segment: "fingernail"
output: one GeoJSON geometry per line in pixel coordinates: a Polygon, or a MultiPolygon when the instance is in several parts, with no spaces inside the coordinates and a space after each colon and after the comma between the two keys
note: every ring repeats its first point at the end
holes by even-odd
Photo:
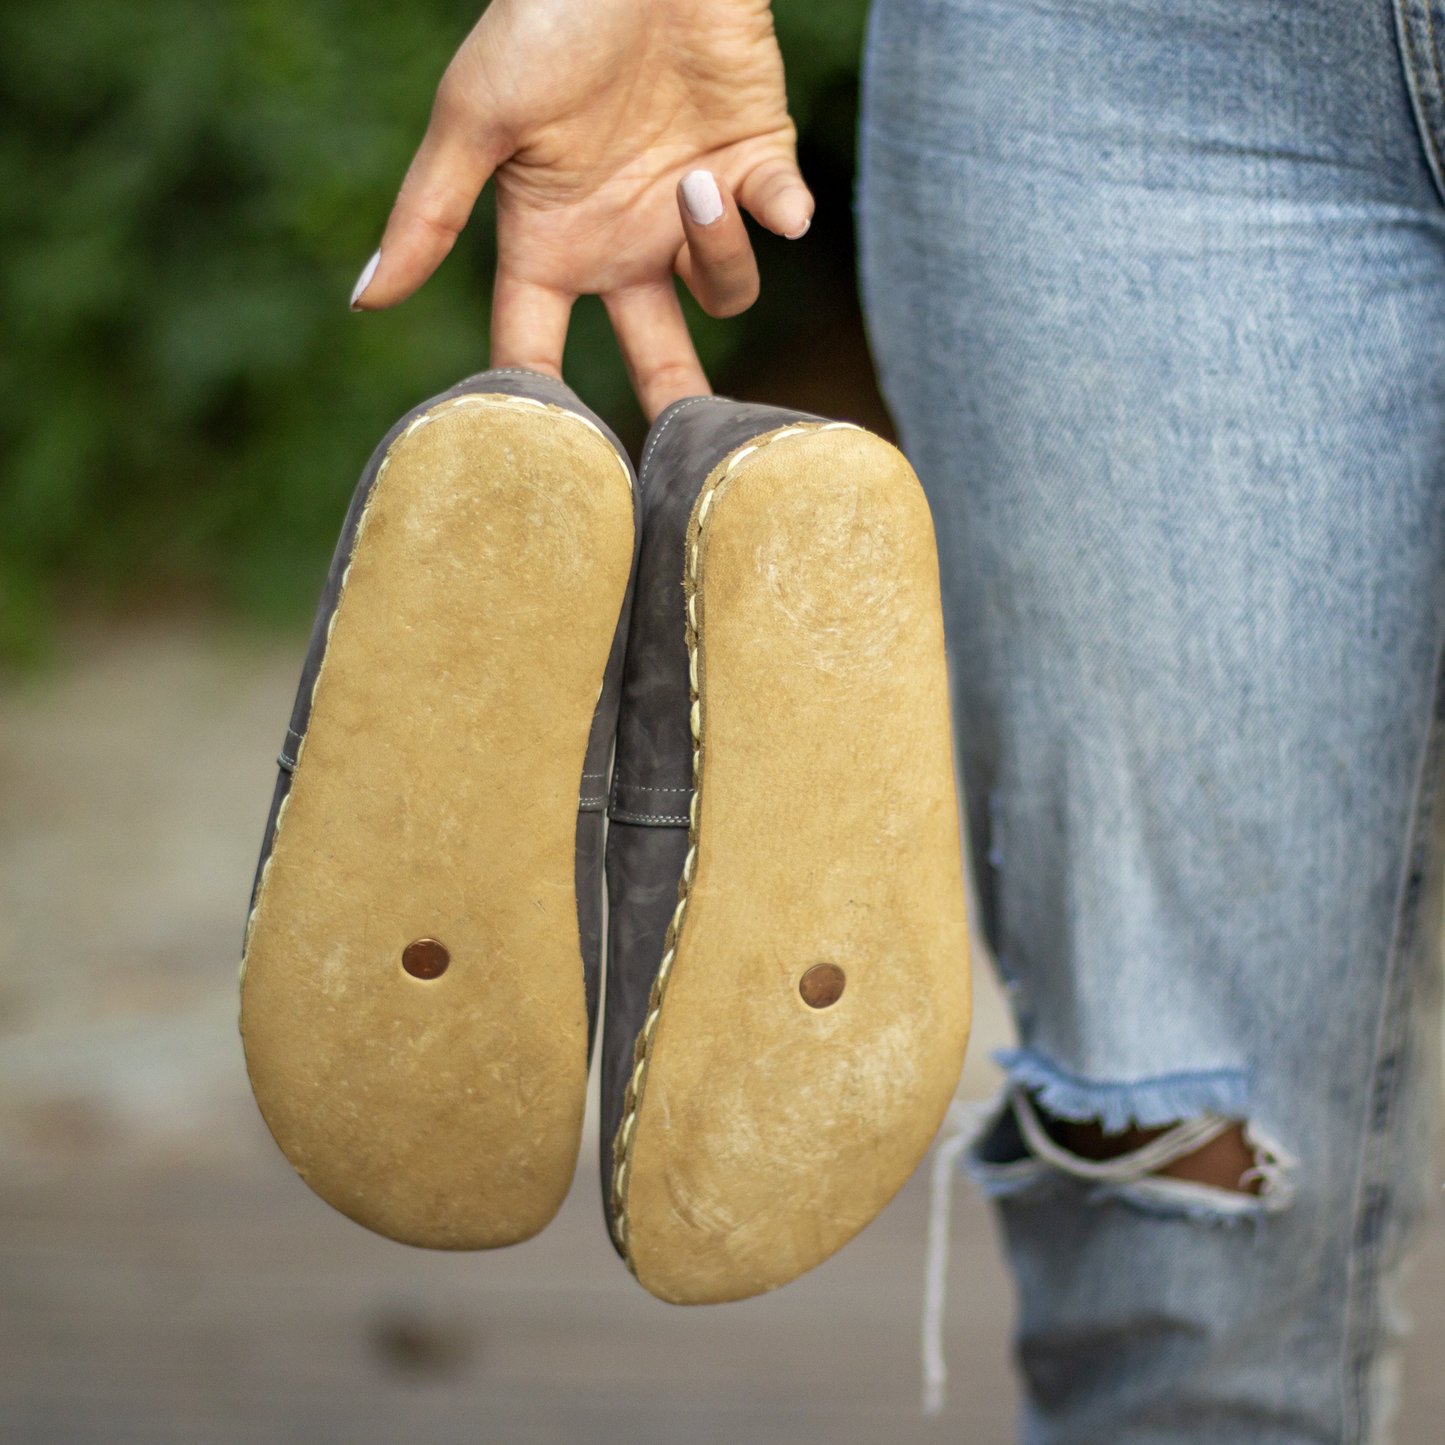
{"type": "Polygon", "coordinates": [[[359,310],[358,302],[374,277],[380,258],[381,253],[379,248],[367,262],[356,283],[351,294],[350,303],[350,310],[355,311],[359,310]]]}
{"type": "Polygon", "coordinates": [[[808,232],[811,225],[811,218],[805,221],[800,229],[795,232],[787,234],[785,238],[792,240],[802,239],[808,232]]]}
{"type": "Polygon", "coordinates": [[[700,226],[710,225],[721,217],[724,209],[719,189],[714,176],[706,170],[697,170],[686,176],[682,182],[683,197],[691,219],[700,226]]]}

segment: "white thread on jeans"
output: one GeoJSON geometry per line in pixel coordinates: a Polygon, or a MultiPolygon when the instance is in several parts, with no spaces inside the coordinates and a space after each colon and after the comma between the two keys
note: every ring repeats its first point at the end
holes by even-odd
{"type": "Polygon", "coordinates": [[[952,1126],[953,1132],[935,1146],[931,1171],[924,1297],[921,1331],[923,1373],[922,1410],[927,1417],[940,1414],[945,1403],[947,1374],[942,1342],[948,1264],[953,1180],[959,1156],[972,1139],[979,1123],[957,1100],[950,1103],[944,1127],[952,1126]]]}
{"type": "Polygon", "coordinates": [[[1197,1118],[1183,1121],[1142,1147],[1111,1159],[1097,1161],[1083,1158],[1064,1149],[1051,1139],[1039,1120],[1032,1099],[1022,1087],[1014,1086],[1008,1093],[1024,1140],[1034,1156],[1075,1177],[1111,1183],[1126,1183],[1140,1180],[1197,1151],[1231,1129],[1238,1121],[1207,1112],[1197,1118]]]}
{"type": "Polygon", "coordinates": [[[1241,1186],[1258,1180],[1261,1188],[1255,1197],[1263,1201],[1267,1213],[1285,1209],[1294,1200],[1295,1186],[1290,1174],[1299,1164],[1299,1159],[1253,1121],[1247,1121],[1244,1130],[1245,1142],[1254,1155],[1255,1164],[1240,1177],[1241,1186]]]}

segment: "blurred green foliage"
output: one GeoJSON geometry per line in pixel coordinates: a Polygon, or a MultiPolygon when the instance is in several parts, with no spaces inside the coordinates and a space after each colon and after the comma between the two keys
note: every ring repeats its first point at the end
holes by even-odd
{"type": "MultiPolygon", "coordinates": [[[[310,609],[356,475],[377,439],[406,407],[485,365],[493,244],[489,189],[455,252],[418,296],[391,313],[356,318],[344,305],[356,273],[374,246],[426,118],[440,72],[478,14],[477,0],[413,0],[405,5],[343,0],[12,0],[0,8],[0,197],[6,237],[0,264],[0,656],[23,656],[65,599],[104,600],[142,585],[199,589],[256,613],[292,618],[310,609]]],[[[776,18],[804,149],[846,186],[851,174],[855,72],[866,0],[776,0],[776,18]]],[[[583,301],[576,311],[564,369],[574,388],[633,440],[641,423],[599,303],[583,301]]],[[[766,345],[781,313],[765,304],[747,318],[719,325],[690,311],[705,364],[723,376],[749,347],[766,345]]]]}

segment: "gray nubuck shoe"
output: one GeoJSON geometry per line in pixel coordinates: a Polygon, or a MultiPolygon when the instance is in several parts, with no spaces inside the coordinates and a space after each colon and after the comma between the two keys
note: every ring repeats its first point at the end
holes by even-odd
{"type": "Polygon", "coordinates": [[[617,439],[559,382],[525,371],[490,371],[408,413],[383,441],[360,479],[323,594],[291,721],[256,880],[242,966],[241,1027],[253,1090],[273,1137],[318,1195],[361,1224],[405,1243],[451,1249],[502,1247],[537,1234],[559,1209],[575,1169],[598,993],[605,775],[615,729],[638,527],[633,472],[617,439]]]}
{"type": "Polygon", "coordinates": [[[858,428],[770,408],[700,397],[676,404],[655,423],[642,462],[643,532],[623,688],[608,840],[609,958],[602,1068],[602,1166],[605,1209],[615,1244],[646,1289],[674,1303],[719,1302],[772,1290],[827,1258],[876,1216],[923,1158],[958,1084],[971,1019],[967,939],[936,553],[929,509],[911,468],[892,446],[858,428]]]}

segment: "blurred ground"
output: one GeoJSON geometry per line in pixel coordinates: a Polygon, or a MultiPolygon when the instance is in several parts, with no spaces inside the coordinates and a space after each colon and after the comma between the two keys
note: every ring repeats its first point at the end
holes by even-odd
{"type": "MultiPolygon", "coordinates": [[[[302,645],[262,644],[167,623],[72,636],[52,671],[0,694],[0,1439],[28,1442],[435,1441],[748,1442],[1009,1441],[1017,1393],[1007,1360],[1012,1301],[987,1212],[965,1184],[956,1193],[946,1347],[952,1370],[947,1414],[933,1423],[918,1415],[918,1334],[926,1193],[921,1174],[858,1240],[807,1278],[763,1300],[705,1310],[677,1311],[643,1294],[613,1255],[601,1224],[592,1127],[574,1189],[557,1222],[534,1242],[490,1256],[426,1255],[371,1236],[311,1196],[273,1146],[250,1100],[235,1023],[240,929],[302,645]]],[[[1436,1220],[1410,1290],[1419,1326],[1409,1354],[1399,1445],[1434,1445],[1445,1413],[1445,1220],[1436,1220]]],[[[1008,1032],[999,997],[985,975],[963,1095],[983,1097],[995,1081],[985,1052],[1008,1032]]]]}

